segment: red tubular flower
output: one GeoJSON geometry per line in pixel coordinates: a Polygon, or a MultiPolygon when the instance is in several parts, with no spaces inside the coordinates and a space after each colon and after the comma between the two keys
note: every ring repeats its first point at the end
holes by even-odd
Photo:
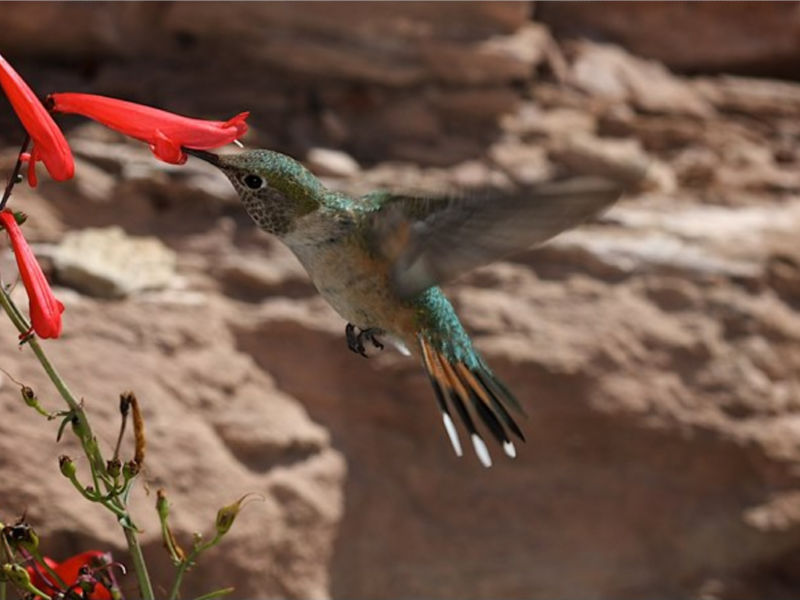
{"type": "Polygon", "coordinates": [[[33,330],[40,338],[58,338],[61,333],[61,315],[64,310],[63,304],[56,299],[46,279],[42,270],[13,215],[10,211],[5,210],[0,213],[0,223],[8,233],[15,256],[20,274],[29,299],[29,312],[33,330]]]}
{"type": "MultiPolygon", "coordinates": [[[[91,574],[93,569],[111,563],[111,556],[107,553],[95,550],[85,552],[71,557],[61,563],[57,563],[48,557],[43,557],[46,564],[58,574],[62,581],[74,591],[80,582],[88,580],[94,583],[93,591],[85,597],[89,600],[111,600],[112,596],[108,588],[103,582],[105,578],[98,580],[91,574]],[[81,570],[86,567],[88,574],[82,574],[81,570]]],[[[29,565],[27,569],[32,583],[35,587],[51,596],[57,591],[65,592],[59,588],[42,566],[35,568],[29,565]]]]}
{"type": "Polygon", "coordinates": [[[242,136],[247,130],[246,119],[250,112],[243,112],[226,121],[213,121],[190,118],[143,105],[98,95],[75,93],[55,93],[50,96],[55,111],[86,116],[124,134],[148,143],[154,154],[160,159],[173,164],[182,164],[188,159],[181,147],[203,150],[213,149],[230,143],[242,136]]]}
{"type": "Polygon", "coordinates": [[[72,178],[74,171],[74,163],[71,151],[62,133],[49,114],[32,90],[4,58],[0,54],[0,84],[14,109],[33,142],[32,152],[27,157],[28,163],[28,180],[32,188],[37,184],[35,165],[38,160],[42,161],[53,179],[63,181],[72,178]]]}

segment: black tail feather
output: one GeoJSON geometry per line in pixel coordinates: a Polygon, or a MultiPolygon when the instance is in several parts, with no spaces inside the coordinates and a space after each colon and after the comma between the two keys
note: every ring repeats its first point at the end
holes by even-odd
{"type": "Polygon", "coordinates": [[[482,365],[474,370],[469,368],[462,362],[451,362],[440,352],[433,347],[429,340],[419,335],[419,341],[425,368],[428,373],[450,436],[457,453],[460,455],[460,443],[452,425],[446,399],[448,398],[470,436],[475,452],[485,466],[491,466],[491,459],[483,439],[478,431],[468,406],[471,406],[472,410],[503,448],[506,454],[513,457],[517,454],[508,434],[508,430],[524,442],[524,435],[506,408],[505,403],[517,407],[518,403],[503,385],[482,365]]]}

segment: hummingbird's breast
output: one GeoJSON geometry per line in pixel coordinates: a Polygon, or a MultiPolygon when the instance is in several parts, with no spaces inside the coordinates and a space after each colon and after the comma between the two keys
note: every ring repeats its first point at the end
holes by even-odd
{"type": "Polygon", "coordinates": [[[359,241],[354,227],[345,221],[332,225],[329,220],[316,215],[308,215],[300,225],[282,239],[300,260],[318,291],[344,319],[362,329],[379,328],[392,334],[404,341],[413,340],[414,327],[414,310],[393,293],[389,280],[389,266],[386,261],[371,255],[359,241]]]}

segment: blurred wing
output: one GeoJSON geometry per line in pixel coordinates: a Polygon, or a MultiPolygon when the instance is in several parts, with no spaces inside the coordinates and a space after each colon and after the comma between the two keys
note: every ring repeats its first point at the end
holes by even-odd
{"type": "Polygon", "coordinates": [[[494,196],[475,194],[463,196],[426,198],[387,194],[382,196],[372,195],[371,201],[380,201],[381,207],[371,215],[368,227],[372,248],[393,262],[393,282],[397,292],[404,298],[412,297],[432,286],[446,282],[469,270],[497,260],[508,254],[542,243],[565,230],[574,227],[608,207],[621,196],[623,189],[619,184],[596,177],[582,177],[540,185],[514,195],[494,196]]]}

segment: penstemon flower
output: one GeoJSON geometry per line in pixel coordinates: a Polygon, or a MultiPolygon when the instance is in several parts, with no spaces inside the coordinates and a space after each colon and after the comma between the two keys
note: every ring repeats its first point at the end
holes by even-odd
{"type": "Polygon", "coordinates": [[[246,120],[250,112],[243,112],[226,121],[213,121],[190,118],[140,104],[98,95],[77,93],[56,93],[49,96],[55,112],[84,115],[124,134],[148,143],[155,156],[168,163],[181,164],[188,159],[181,147],[203,150],[216,148],[232,142],[244,135],[247,130],[246,120]]]}
{"type": "MultiPolygon", "coordinates": [[[[109,553],[93,550],[74,555],[59,564],[48,557],[44,557],[47,566],[51,568],[69,588],[73,595],[67,595],[66,598],[84,598],[88,600],[111,600],[112,596],[108,588],[104,582],[106,578],[97,579],[94,574],[95,570],[111,564],[111,557],[109,553]]],[[[32,585],[56,598],[55,593],[63,592],[50,577],[46,570],[40,567],[28,566],[27,569],[32,585]]]]}
{"type": "Polygon", "coordinates": [[[59,181],[69,180],[74,174],[74,163],[71,151],[62,133],[48,112],[31,89],[5,59],[0,54],[0,84],[23,125],[33,141],[31,153],[23,156],[28,162],[28,182],[34,188],[37,184],[35,166],[37,161],[42,161],[53,179],[59,181]]]}
{"type": "Polygon", "coordinates": [[[29,299],[29,312],[33,331],[41,338],[56,338],[60,336],[62,327],[61,315],[64,310],[63,304],[56,299],[48,282],[23,233],[12,212],[4,209],[0,214],[0,224],[8,234],[16,259],[21,278],[29,299]]]}

